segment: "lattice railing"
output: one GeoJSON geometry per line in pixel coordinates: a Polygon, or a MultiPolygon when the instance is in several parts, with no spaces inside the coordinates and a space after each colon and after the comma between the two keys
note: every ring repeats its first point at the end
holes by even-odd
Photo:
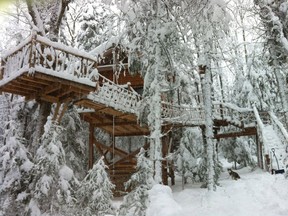
{"type": "Polygon", "coordinates": [[[197,125],[202,125],[204,124],[205,114],[203,109],[202,108],[194,107],[183,105],[178,105],[162,102],[162,117],[164,121],[176,123],[181,123],[197,125]]]}
{"type": "Polygon", "coordinates": [[[134,91],[130,90],[128,85],[127,88],[118,85],[103,76],[99,74],[98,80],[97,83],[97,89],[95,92],[91,92],[88,96],[87,98],[93,101],[98,102],[99,102],[106,105],[125,112],[137,114],[138,112],[138,103],[141,99],[141,96],[134,91]]]}
{"type": "Polygon", "coordinates": [[[255,116],[252,109],[242,109],[238,107],[234,107],[230,105],[223,103],[214,103],[213,106],[213,115],[214,119],[223,120],[225,120],[237,126],[244,127],[250,125],[250,124],[255,122],[255,116]]]}

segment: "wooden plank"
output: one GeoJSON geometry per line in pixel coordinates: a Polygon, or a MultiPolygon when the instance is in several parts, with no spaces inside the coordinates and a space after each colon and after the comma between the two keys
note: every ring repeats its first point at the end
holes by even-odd
{"type": "Polygon", "coordinates": [[[58,103],[59,101],[59,99],[55,97],[47,95],[33,95],[35,96],[31,98],[33,99],[34,97],[36,100],[45,101],[52,103],[58,103]]]}
{"type": "Polygon", "coordinates": [[[38,91],[40,91],[46,86],[48,85],[44,85],[40,83],[35,82],[31,82],[30,80],[28,81],[22,78],[24,77],[21,76],[19,77],[18,77],[16,81],[24,85],[28,85],[36,88],[40,90],[38,91]]]}
{"type": "MultiPolygon", "coordinates": [[[[64,85],[68,85],[73,86],[79,89],[90,92],[91,91],[95,90],[95,87],[91,87],[91,86],[80,83],[78,83],[75,81],[66,80],[62,78],[51,76],[44,74],[42,74],[38,72],[35,73],[35,78],[37,78],[48,81],[53,82],[58,82],[64,85]]],[[[95,84],[96,86],[96,83],[95,84]]]]}
{"type": "Polygon", "coordinates": [[[6,86],[11,89],[19,90],[20,92],[23,91],[28,92],[30,94],[34,94],[32,93],[37,92],[37,88],[36,90],[34,89],[29,88],[26,86],[18,85],[13,81],[8,83],[7,84],[6,86]]]}
{"type": "Polygon", "coordinates": [[[14,80],[11,84],[21,87],[25,89],[32,90],[38,92],[36,91],[41,91],[42,89],[38,84],[38,86],[34,84],[34,85],[32,84],[31,86],[31,83],[20,81],[22,80],[16,79],[18,80],[14,80]]]}
{"type": "MultiPolygon", "coordinates": [[[[128,122],[123,121],[119,122],[120,121],[116,121],[115,124],[115,126],[124,126],[129,125],[135,127],[136,124],[137,126],[137,122],[131,121],[126,121],[128,122]]],[[[113,126],[113,122],[105,122],[97,124],[97,128],[98,127],[113,126]]]]}
{"type": "Polygon", "coordinates": [[[12,86],[8,85],[4,85],[6,86],[2,86],[1,89],[2,91],[10,93],[13,92],[17,92],[20,94],[18,95],[26,94],[24,95],[28,95],[34,92],[29,91],[25,91],[20,89],[17,89],[12,86]]]}
{"type": "Polygon", "coordinates": [[[27,73],[26,73],[19,77],[21,80],[26,80],[24,81],[32,82],[38,84],[44,85],[47,86],[52,84],[54,82],[52,82],[45,80],[43,81],[42,79],[38,79],[33,76],[32,76],[27,73]]]}
{"type": "Polygon", "coordinates": [[[1,88],[0,90],[1,92],[5,92],[18,95],[25,96],[25,97],[29,96],[30,93],[25,92],[17,90],[12,88],[12,89],[8,87],[5,86],[5,88],[1,88]]]}

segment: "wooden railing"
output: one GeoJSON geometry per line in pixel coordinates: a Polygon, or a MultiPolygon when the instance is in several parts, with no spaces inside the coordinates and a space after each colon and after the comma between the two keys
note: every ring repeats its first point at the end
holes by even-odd
{"type": "Polygon", "coordinates": [[[28,38],[14,49],[2,57],[1,66],[1,77],[5,79],[13,76],[13,74],[18,74],[22,72],[28,72],[32,75],[34,71],[38,71],[44,73],[51,73],[55,75],[55,73],[59,73],[59,76],[66,77],[85,78],[83,79],[93,80],[97,79],[98,74],[97,67],[97,58],[93,57],[88,54],[52,41],[38,35],[33,35],[28,38]]]}
{"type": "Polygon", "coordinates": [[[141,96],[130,88],[128,84],[127,88],[120,86],[111,81],[105,77],[99,74],[98,77],[96,86],[96,90],[95,92],[91,92],[87,97],[89,99],[96,102],[99,102],[106,105],[114,108],[114,109],[123,111],[129,113],[133,113],[137,115],[138,111],[138,103],[141,99],[141,96]]]}

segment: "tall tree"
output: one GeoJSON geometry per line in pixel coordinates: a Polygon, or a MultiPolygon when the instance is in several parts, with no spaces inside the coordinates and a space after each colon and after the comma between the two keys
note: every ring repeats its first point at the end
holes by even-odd
{"type": "Polygon", "coordinates": [[[288,46],[288,42],[287,38],[288,34],[287,4],[287,1],[283,0],[277,1],[272,1],[254,0],[255,5],[259,7],[258,8],[259,14],[263,24],[266,37],[266,41],[269,52],[270,57],[269,62],[271,69],[274,73],[276,78],[282,104],[282,107],[285,113],[286,125],[288,125],[288,102],[286,90],[287,88],[286,78],[287,80],[287,74],[284,69],[287,65],[288,46]]]}
{"type": "Polygon", "coordinates": [[[175,94],[175,87],[177,78],[175,62],[176,62],[176,53],[179,52],[179,37],[177,33],[177,25],[173,20],[167,6],[164,1],[156,0],[143,1],[133,1],[128,7],[124,3],[120,8],[125,15],[126,25],[129,42],[128,46],[131,54],[140,53],[140,55],[136,55],[143,64],[140,66],[142,75],[144,78],[144,100],[143,112],[151,131],[150,138],[150,158],[154,161],[155,175],[155,180],[158,182],[162,182],[161,177],[162,145],[161,141],[162,133],[162,125],[161,112],[162,106],[161,101],[172,102],[175,94]]]}
{"type": "Polygon", "coordinates": [[[227,32],[228,21],[225,2],[223,1],[206,0],[200,2],[196,8],[199,15],[195,17],[195,20],[192,20],[192,24],[199,29],[194,29],[195,32],[194,37],[198,53],[198,58],[199,72],[201,76],[202,90],[203,98],[203,102],[205,117],[205,130],[204,128],[205,139],[204,146],[206,150],[207,158],[207,185],[209,191],[215,189],[217,182],[215,171],[217,167],[215,163],[215,146],[213,138],[213,127],[212,104],[212,92],[211,88],[212,84],[212,66],[213,60],[217,60],[215,57],[216,49],[219,43],[219,40],[225,36],[225,32],[227,32]]]}

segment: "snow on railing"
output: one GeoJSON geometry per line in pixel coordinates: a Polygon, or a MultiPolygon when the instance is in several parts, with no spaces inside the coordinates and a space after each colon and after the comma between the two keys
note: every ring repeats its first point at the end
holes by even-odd
{"type": "Polygon", "coordinates": [[[243,126],[241,127],[247,126],[255,123],[256,119],[252,109],[245,108],[241,108],[232,104],[226,103],[217,102],[213,102],[213,115],[214,119],[221,120],[225,120],[237,126],[243,126]]]}
{"type": "Polygon", "coordinates": [[[283,144],[281,148],[282,148],[282,152],[277,156],[283,155],[283,159],[284,159],[282,162],[286,169],[286,174],[288,177],[288,133],[284,126],[273,112],[269,112],[270,117],[271,117],[273,129],[276,131],[277,131],[277,135],[278,135],[280,139],[282,144],[283,144]]]}
{"type": "Polygon", "coordinates": [[[138,112],[138,103],[141,99],[141,97],[137,92],[130,90],[129,89],[129,84],[126,88],[116,84],[105,77],[99,74],[99,78],[98,78],[96,90],[95,92],[91,92],[87,97],[89,99],[93,101],[102,103],[103,104],[125,112],[137,114],[138,112]]]}
{"type": "Polygon", "coordinates": [[[288,145],[288,133],[284,126],[279,120],[273,112],[269,112],[270,117],[271,117],[273,128],[280,132],[279,135],[283,137],[282,138],[281,140],[287,145],[288,145]]]}
{"type": "Polygon", "coordinates": [[[94,57],[88,54],[66,46],[61,44],[62,43],[53,42],[45,38],[38,35],[33,35],[11,51],[7,52],[2,58],[1,65],[1,73],[0,77],[5,78],[9,78],[9,77],[25,68],[27,73],[27,69],[32,74],[35,70],[35,68],[39,69],[50,70],[57,73],[64,78],[67,75],[71,76],[78,78],[83,78],[91,80],[94,80],[98,74],[97,67],[97,58],[94,57]]]}
{"type": "Polygon", "coordinates": [[[163,102],[162,103],[162,117],[164,121],[176,123],[180,123],[198,125],[203,125],[205,117],[204,110],[205,109],[197,107],[193,107],[186,105],[177,105],[169,103],[163,102]]]}
{"type": "Polygon", "coordinates": [[[13,74],[11,73],[17,72],[23,68],[27,68],[28,69],[30,65],[31,41],[31,37],[30,37],[26,40],[20,44],[12,50],[6,53],[5,54],[1,59],[1,66],[0,79],[8,78],[13,74]]]}

